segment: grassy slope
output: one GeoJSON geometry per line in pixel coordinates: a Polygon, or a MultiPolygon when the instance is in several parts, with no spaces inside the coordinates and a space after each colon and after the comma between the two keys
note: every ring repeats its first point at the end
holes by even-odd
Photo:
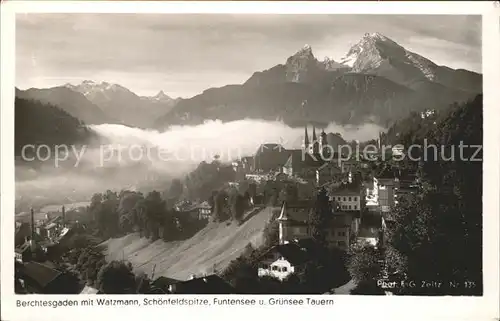
{"type": "Polygon", "coordinates": [[[263,242],[262,234],[263,230],[271,218],[272,214],[272,208],[265,208],[240,226],[235,222],[228,225],[224,222],[220,223],[211,222],[202,230],[188,240],[167,243],[161,240],[151,242],[144,238],[140,238],[138,234],[132,234],[116,239],[111,239],[103,243],[107,248],[106,255],[108,260],[119,259],[125,259],[131,262],[137,272],[144,272],[151,276],[153,268],[156,264],[154,278],[161,276],[185,280],[193,274],[213,273],[214,267],[219,271],[226,267],[230,261],[238,257],[248,243],[258,246],[263,242]]]}

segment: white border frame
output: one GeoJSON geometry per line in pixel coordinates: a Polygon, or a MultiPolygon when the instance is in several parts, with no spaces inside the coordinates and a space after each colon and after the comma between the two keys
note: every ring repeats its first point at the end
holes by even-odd
{"type": "MultiPolygon", "coordinates": [[[[1,3],[1,145],[1,233],[2,237],[1,284],[2,320],[56,320],[121,319],[168,318],[197,320],[204,311],[203,319],[230,320],[246,315],[262,320],[285,317],[291,320],[306,320],[320,313],[327,319],[341,317],[352,319],[389,320],[433,319],[468,320],[493,320],[499,318],[499,188],[500,174],[499,149],[500,133],[499,129],[500,77],[500,12],[493,2],[345,2],[178,2],[108,2],[80,1],[76,2],[10,1],[1,3]],[[122,307],[118,309],[95,307],[85,309],[79,308],[17,308],[12,277],[14,268],[11,251],[14,246],[14,156],[14,122],[15,46],[15,13],[68,13],[72,12],[87,13],[243,13],[266,14],[453,14],[482,15],[482,32],[484,116],[483,215],[483,239],[484,297],[461,297],[333,296],[336,305],[325,307],[304,306],[300,307],[287,306],[261,307],[233,306],[213,306],[208,310],[203,306],[180,307],[142,307],[138,308],[122,307]]],[[[49,296],[25,295],[24,299],[48,299],[49,296]]],[[[68,296],[50,296],[51,299],[64,299],[68,296]]],[[[136,295],[119,298],[143,298],[136,295]]],[[[88,296],[77,296],[82,299],[88,296]]]]}

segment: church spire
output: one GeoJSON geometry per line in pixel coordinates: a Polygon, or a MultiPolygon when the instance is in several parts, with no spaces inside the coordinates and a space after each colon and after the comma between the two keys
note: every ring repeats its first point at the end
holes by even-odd
{"type": "Polygon", "coordinates": [[[330,155],[328,155],[327,144],[327,135],[325,132],[324,127],[320,135],[320,151],[322,155],[326,157],[330,155]]]}
{"type": "Polygon", "coordinates": [[[283,220],[287,220],[288,218],[286,211],[286,202],[283,202],[280,214],[278,218],[279,221],[283,220]]]}
{"type": "Polygon", "coordinates": [[[314,154],[318,154],[319,152],[319,142],[316,135],[315,126],[313,126],[313,133],[312,137],[313,151],[314,154]]]}
{"type": "Polygon", "coordinates": [[[283,202],[280,215],[277,220],[278,220],[279,228],[279,244],[284,244],[288,243],[288,227],[289,227],[287,223],[288,219],[286,208],[286,202],[283,202]]]}
{"type": "Polygon", "coordinates": [[[307,124],[305,127],[305,134],[303,148],[307,150],[309,147],[309,136],[308,138],[307,124]]]}

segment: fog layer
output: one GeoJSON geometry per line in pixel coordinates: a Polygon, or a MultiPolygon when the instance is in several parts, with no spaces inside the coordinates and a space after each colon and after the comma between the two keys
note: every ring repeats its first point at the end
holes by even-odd
{"type": "MultiPolygon", "coordinates": [[[[27,203],[34,202],[43,204],[73,200],[89,199],[91,194],[109,189],[118,190],[125,188],[132,189],[165,189],[172,178],[177,177],[182,178],[202,161],[211,161],[215,155],[219,155],[221,161],[226,162],[246,156],[254,155],[262,143],[278,143],[288,149],[301,147],[304,135],[304,128],[293,128],[279,122],[271,122],[255,120],[242,120],[232,122],[208,121],[204,124],[193,126],[175,126],[163,132],[133,128],[121,125],[109,124],[90,126],[102,139],[101,145],[91,146],[78,146],[58,147],[58,158],[53,152],[51,160],[36,163],[25,162],[16,166],[16,197],[18,202],[27,203]]],[[[365,141],[374,138],[382,128],[372,124],[354,127],[344,127],[331,123],[324,132],[340,133],[346,141],[355,140],[365,141]]],[[[308,134],[312,136],[312,127],[308,127],[308,134]]],[[[323,128],[316,128],[317,136],[323,128]]]]}

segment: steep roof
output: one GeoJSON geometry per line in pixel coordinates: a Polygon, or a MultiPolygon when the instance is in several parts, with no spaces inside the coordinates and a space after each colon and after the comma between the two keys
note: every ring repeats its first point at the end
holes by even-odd
{"type": "Polygon", "coordinates": [[[374,229],[380,229],[382,226],[382,216],[377,214],[370,214],[366,213],[362,216],[360,224],[360,229],[365,229],[369,230],[374,229]]]}
{"type": "Polygon", "coordinates": [[[341,196],[346,195],[355,195],[359,196],[361,194],[361,190],[359,189],[349,187],[341,186],[338,188],[337,188],[330,190],[329,195],[341,196]]]}
{"type": "Polygon", "coordinates": [[[307,262],[307,261],[311,260],[311,256],[306,249],[301,247],[295,243],[289,243],[277,245],[273,247],[262,256],[264,256],[270,252],[276,252],[280,254],[285,259],[293,265],[295,266],[300,265],[307,262]]]}
{"type": "Polygon", "coordinates": [[[286,163],[290,153],[279,144],[264,144],[259,147],[256,153],[254,159],[254,166],[258,169],[267,171],[277,169],[282,167],[286,163]]]}
{"type": "Polygon", "coordinates": [[[309,214],[314,208],[314,200],[300,200],[302,201],[290,202],[283,202],[278,220],[284,220],[289,221],[296,224],[306,224],[309,220],[309,214]],[[292,211],[291,208],[298,209],[292,211]]]}
{"type": "Polygon", "coordinates": [[[44,288],[61,275],[62,275],[62,272],[52,268],[44,264],[32,261],[25,263],[22,270],[24,275],[35,282],[41,287],[44,288]]]}
{"type": "Polygon", "coordinates": [[[164,291],[165,293],[169,291],[169,286],[183,281],[179,280],[162,276],[161,276],[152,282],[151,286],[154,288],[160,289],[164,291]]]}
{"type": "Polygon", "coordinates": [[[27,242],[25,242],[25,243],[19,246],[15,247],[15,252],[18,253],[23,253],[29,249],[30,248],[30,244],[27,242]]]}
{"type": "Polygon", "coordinates": [[[379,229],[372,227],[366,228],[368,227],[360,227],[358,233],[357,237],[362,238],[378,238],[380,233],[379,229]]]}
{"type": "Polygon", "coordinates": [[[337,172],[341,172],[341,170],[335,162],[325,162],[325,163],[321,165],[318,169],[319,170],[330,169],[334,169],[339,171],[337,172]]]}
{"type": "Polygon", "coordinates": [[[211,205],[207,202],[209,201],[205,201],[203,202],[197,206],[199,207],[197,208],[210,209],[211,209],[211,205]]]}
{"type": "Polygon", "coordinates": [[[288,157],[284,166],[287,167],[291,167],[295,170],[299,170],[303,168],[312,167],[320,167],[323,163],[320,156],[314,157],[308,153],[306,153],[301,149],[296,149],[294,150],[287,150],[288,157]]]}
{"type": "Polygon", "coordinates": [[[235,289],[217,275],[214,274],[212,275],[192,279],[187,281],[183,281],[172,284],[173,288],[174,286],[173,292],[177,294],[230,294],[235,293],[235,289]]]}

